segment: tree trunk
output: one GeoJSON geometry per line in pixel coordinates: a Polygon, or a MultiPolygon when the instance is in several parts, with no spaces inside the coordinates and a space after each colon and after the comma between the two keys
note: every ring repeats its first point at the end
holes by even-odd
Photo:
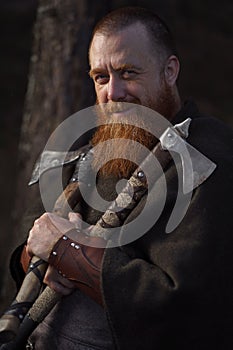
{"type": "MultiPolygon", "coordinates": [[[[19,161],[17,173],[17,188],[13,216],[13,233],[7,243],[7,248],[9,256],[16,246],[25,240],[34,218],[38,216],[43,209],[40,199],[39,189],[37,185],[28,188],[28,182],[31,176],[33,166],[38,156],[42,151],[52,131],[67,117],[77,111],[92,105],[95,101],[92,83],[88,75],[88,46],[93,26],[98,19],[111,9],[111,1],[107,0],[98,1],[92,0],[39,0],[36,23],[34,29],[34,40],[31,57],[29,78],[24,111],[19,149],[19,161]]],[[[5,282],[1,292],[4,301],[1,306],[3,310],[12,298],[14,291],[14,285],[6,268],[5,282]]],[[[9,259],[5,263],[9,265],[9,259]]]]}

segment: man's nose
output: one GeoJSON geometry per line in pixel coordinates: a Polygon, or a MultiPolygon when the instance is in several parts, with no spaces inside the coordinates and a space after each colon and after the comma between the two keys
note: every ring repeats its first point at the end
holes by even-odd
{"type": "Polygon", "coordinates": [[[111,77],[109,80],[107,90],[107,96],[108,100],[115,101],[124,101],[126,97],[127,93],[126,92],[126,88],[123,80],[118,77],[111,77]]]}

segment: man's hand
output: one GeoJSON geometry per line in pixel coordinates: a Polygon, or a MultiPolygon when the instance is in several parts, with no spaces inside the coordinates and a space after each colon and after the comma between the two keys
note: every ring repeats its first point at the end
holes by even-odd
{"type": "Polygon", "coordinates": [[[68,295],[72,293],[75,288],[75,284],[71,281],[64,277],[53,267],[49,265],[44,278],[44,283],[48,285],[50,288],[54,290],[60,294],[64,295],[68,295]]]}
{"type": "MultiPolygon", "coordinates": [[[[47,261],[51,251],[54,245],[62,235],[66,234],[70,230],[75,228],[80,230],[81,226],[81,216],[76,213],[69,213],[69,220],[64,219],[54,214],[50,213],[44,213],[40,218],[35,221],[33,226],[29,234],[26,250],[29,255],[35,255],[46,261],[47,261]]],[[[44,283],[57,292],[63,295],[68,295],[72,293],[75,288],[75,284],[63,276],[52,266],[48,266],[44,279],[44,283]]],[[[70,237],[70,234],[69,237],[75,239],[75,237],[70,237]]]]}
{"type": "MultiPolygon", "coordinates": [[[[35,220],[34,224],[32,228],[29,233],[27,244],[27,252],[30,256],[35,255],[39,257],[45,261],[48,261],[49,256],[52,249],[56,242],[65,234],[69,231],[73,229],[81,228],[81,220],[79,214],[73,213],[69,214],[70,221],[66,219],[60,217],[55,214],[51,213],[44,213],[39,219],[35,220]]],[[[70,234],[69,237],[75,240],[75,237],[70,237],[70,234]]]]}

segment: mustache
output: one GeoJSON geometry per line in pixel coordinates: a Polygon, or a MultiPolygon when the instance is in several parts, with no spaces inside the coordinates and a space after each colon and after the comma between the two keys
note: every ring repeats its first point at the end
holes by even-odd
{"type": "Polygon", "coordinates": [[[96,104],[98,111],[98,115],[99,113],[108,117],[112,115],[111,114],[119,112],[126,112],[136,104],[138,105],[135,101],[133,102],[124,102],[116,101],[118,102],[109,101],[108,103],[104,103],[102,104],[98,103],[96,104]]]}
{"type": "Polygon", "coordinates": [[[105,111],[109,113],[120,112],[125,110],[128,109],[129,105],[129,103],[123,102],[109,102],[103,106],[105,111]]]}

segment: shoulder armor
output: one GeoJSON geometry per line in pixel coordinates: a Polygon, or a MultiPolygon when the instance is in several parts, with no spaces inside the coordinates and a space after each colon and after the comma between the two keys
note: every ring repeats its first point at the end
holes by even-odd
{"type": "Polygon", "coordinates": [[[30,185],[34,184],[38,182],[41,175],[48,170],[70,164],[75,162],[85,155],[90,149],[91,145],[88,144],[75,151],[64,152],[56,151],[49,151],[47,150],[43,152],[42,153],[36,162],[32,172],[32,175],[28,185],[30,185]]]}

